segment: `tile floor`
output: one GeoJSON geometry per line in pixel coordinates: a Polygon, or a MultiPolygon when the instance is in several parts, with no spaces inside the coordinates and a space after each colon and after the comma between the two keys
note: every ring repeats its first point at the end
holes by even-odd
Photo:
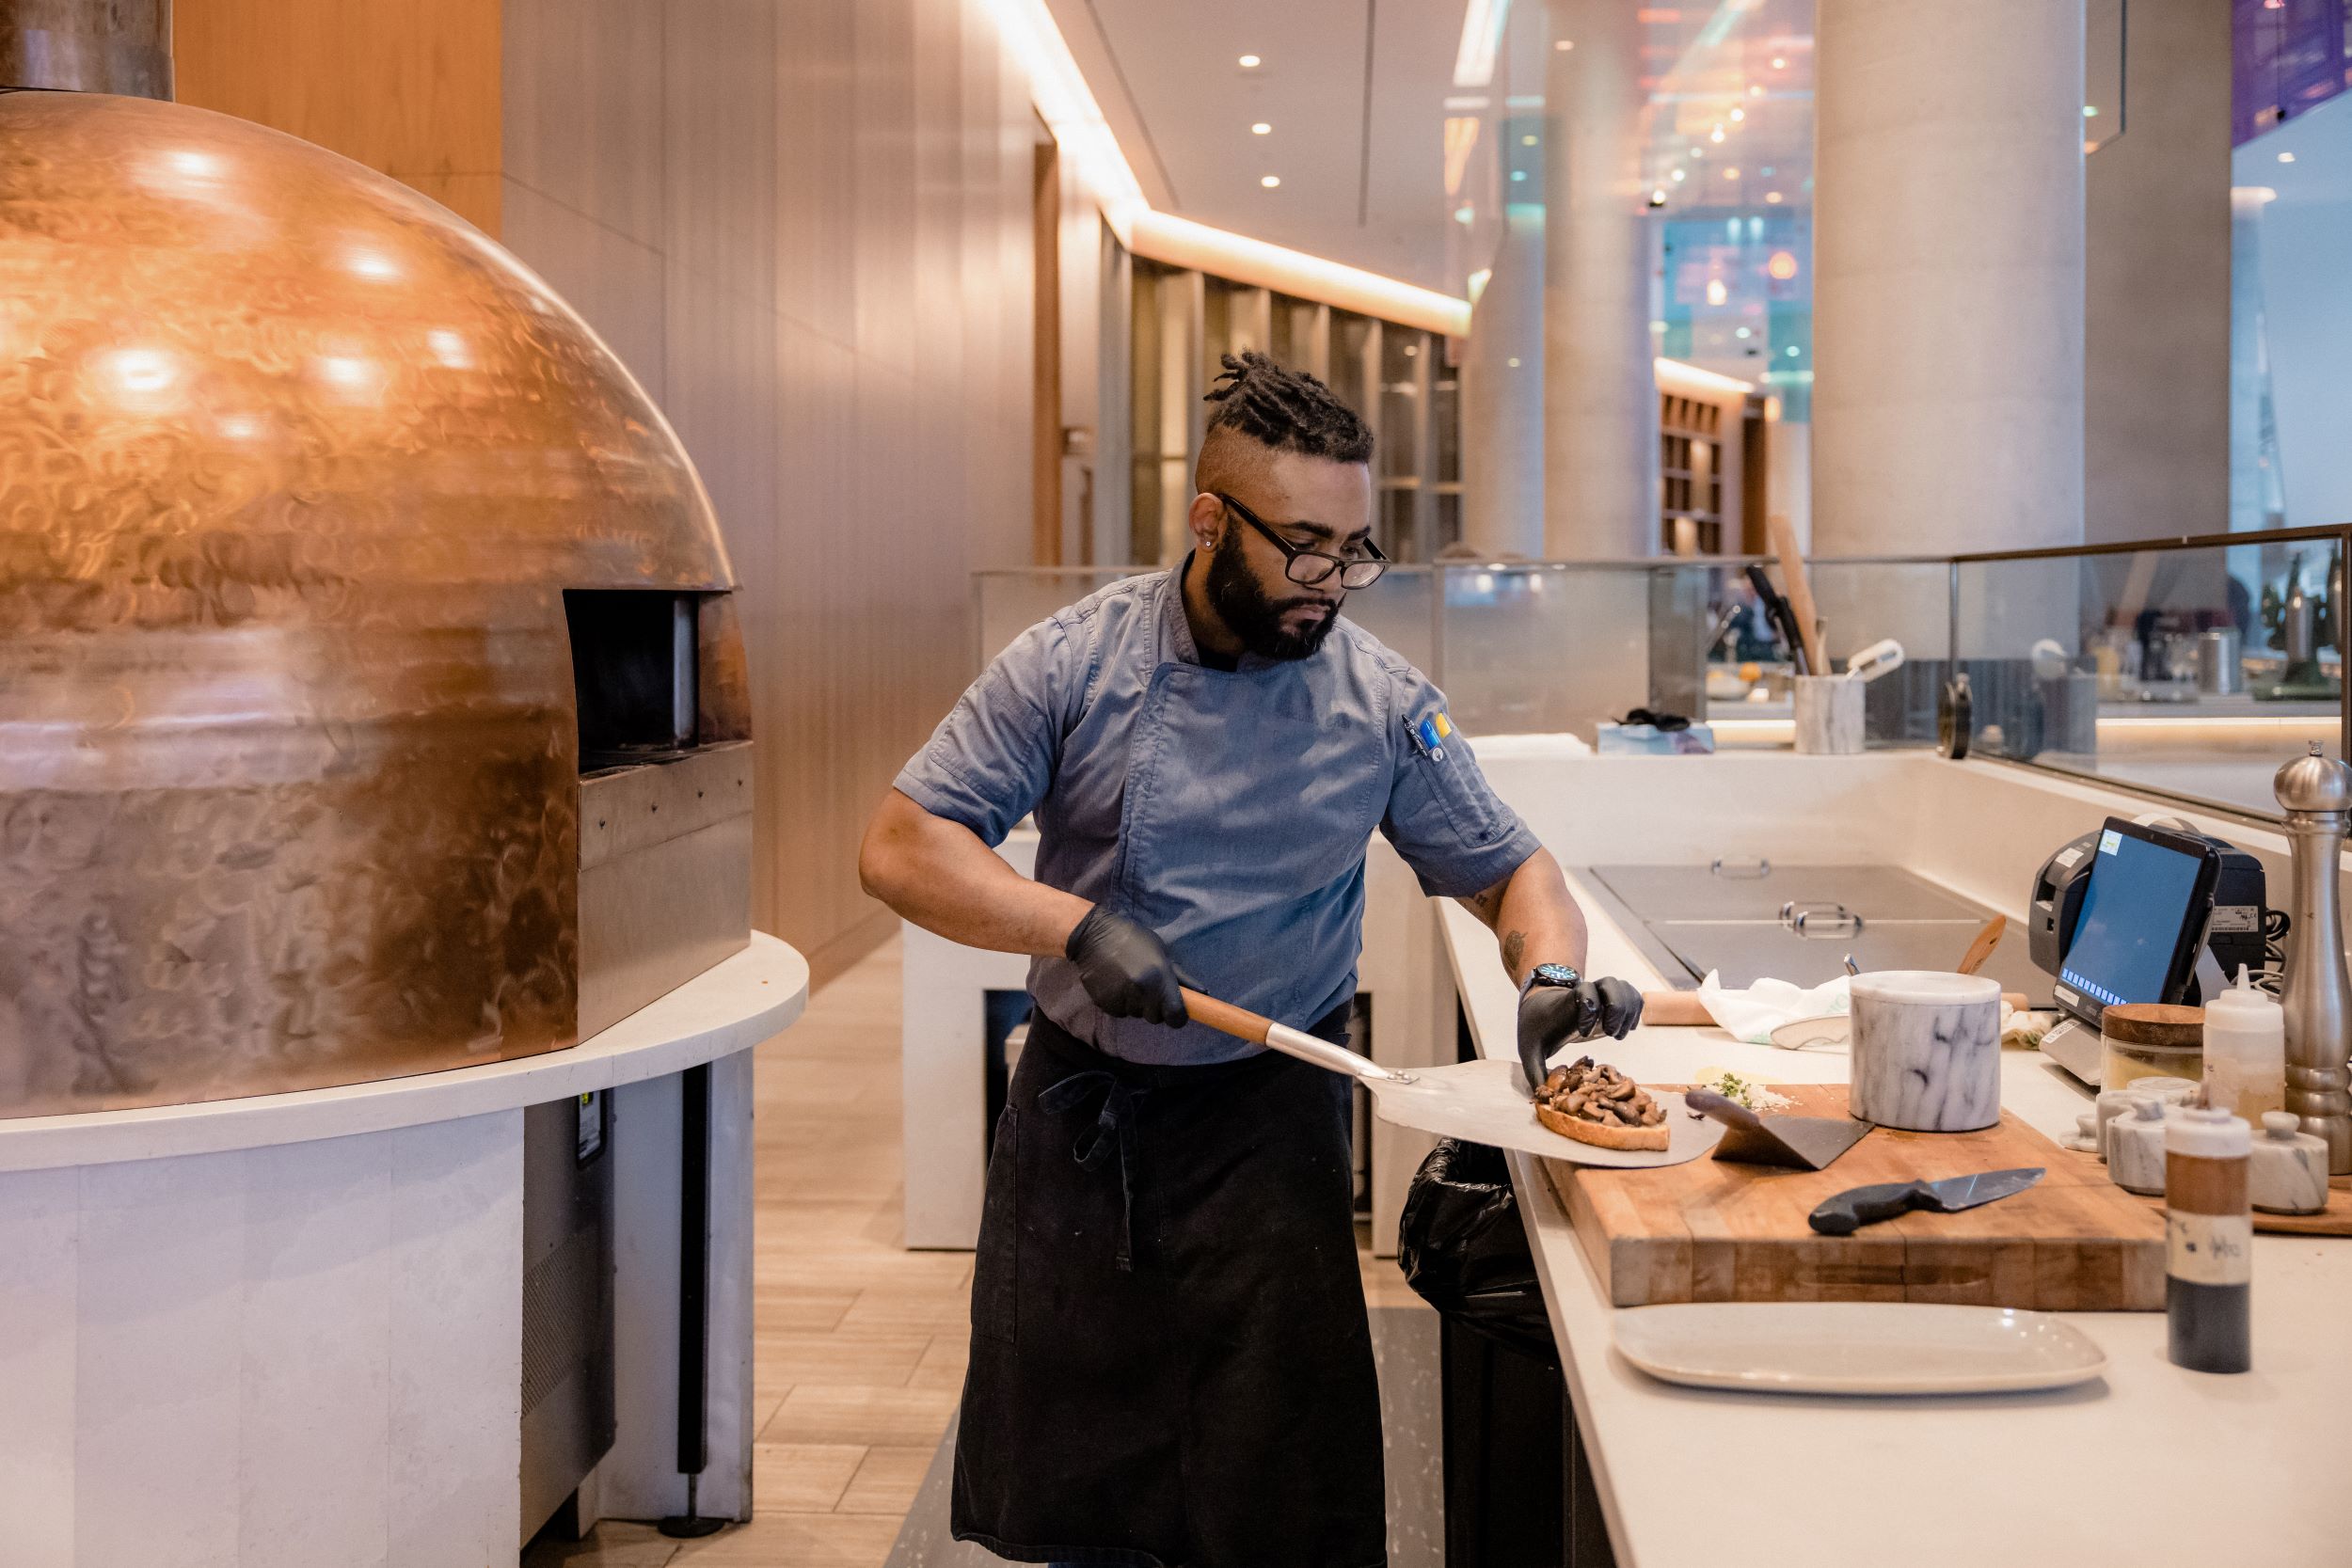
{"type": "MultiPolygon", "coordinates": [[[[893,940],[818,991],[795,1027],[758,1049],[756,1059],[757,1257],[755,1518],[701,1542],[671,1543],[649,1527],[606,1522],[584,1543],[534,1548],[524,1568],[882,1568],[956,1407],[966,1358],[970,1254],[905,1251],[900,1244],[899,945],[893,940]]],[[[1361,1258],[1368,1299],[1375,1307],[1419,1307],[1391,1260],[1366,1254],[1361,1258]]]]}

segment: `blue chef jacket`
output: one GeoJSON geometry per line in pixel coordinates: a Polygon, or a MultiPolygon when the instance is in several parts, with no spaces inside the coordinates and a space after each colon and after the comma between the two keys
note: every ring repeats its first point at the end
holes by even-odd
{"type": "MultiPolygon", "coordinates": [[[[1132,917],[1162,936],[1187,984],[1279,1022],[1305,1028],[1355,992],[1369,834],[1383,832],[1431,895],[1463,896],[1499,883],[1540,845],[1491,790],[1458,735],[1437,736],[1443,696],[1404,659],[1343,616],[1313,657],[1283,662],[1245,657],[1231,673],[1201,664],[1184,608],[1182,567],[1117,582],[1029,628],[992,663],[897,778],[895,786],[933,815],[963,824],[993,847],[1032,811],[1040,832],[1037,879],[1132,917]]],[[[1201,1065],[1262,1050],[1197,1022],[1178,1029],[1104,1014],[1087,995],[1073,963],[1057,956],[1033,959],[1028,986],[1041,1008],[1071,1034],[1123,1060],[1201,1065]]]]}

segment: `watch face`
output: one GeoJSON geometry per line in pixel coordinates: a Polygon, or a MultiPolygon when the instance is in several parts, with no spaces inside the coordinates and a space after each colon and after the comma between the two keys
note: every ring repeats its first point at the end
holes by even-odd
{"type": "Polygon", "coordinates": [[[1535,983],[1557,986],[1573,986],[1580,983],[1581,977],[1576,970],[1570,966],[1554,963],[1541,963],[1532,971],[1531,977],[1535,983]]]}

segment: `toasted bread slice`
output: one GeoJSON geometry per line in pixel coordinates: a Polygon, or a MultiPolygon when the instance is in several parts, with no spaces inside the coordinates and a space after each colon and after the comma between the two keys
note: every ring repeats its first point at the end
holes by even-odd
{"type": "Polygon", "coordinates": [[[1670,1147],[1669,1128],[1663,1124],[1652,1127],[1630,1127],[1587,1121],[1538,1104],[1536,1114],[1542,1125],[1559,1134],[1587,1144],[1618,1150],[1664,1151],[1670,1147]]]}

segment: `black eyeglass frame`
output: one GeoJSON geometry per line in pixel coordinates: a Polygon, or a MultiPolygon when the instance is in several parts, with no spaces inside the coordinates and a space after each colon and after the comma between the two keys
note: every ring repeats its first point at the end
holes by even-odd
{"type": "MultiPolygon", "coordinates": [[[[1214,492],[1217,499],[1273,545],[1286,558],[1285,576],[1301,586],[1320,586],[1337,573],[1343,590],[1353,592],[1370,588],[1381,578],[1391,562],[1368,536],[1364,541],[1365,556],[1351,559],[1290,544],[1245,505],[1223,492],[1214,492]],[[1300,577],[1301,561],[1328,563],[1317,576],[1300,577]],[[1368,566],[1372,573],[1359,581],[1350,580],[1350,573],[1368,566]]],[[[1305,569],[1314,571],[1311,563],[1305,569]]]]}

